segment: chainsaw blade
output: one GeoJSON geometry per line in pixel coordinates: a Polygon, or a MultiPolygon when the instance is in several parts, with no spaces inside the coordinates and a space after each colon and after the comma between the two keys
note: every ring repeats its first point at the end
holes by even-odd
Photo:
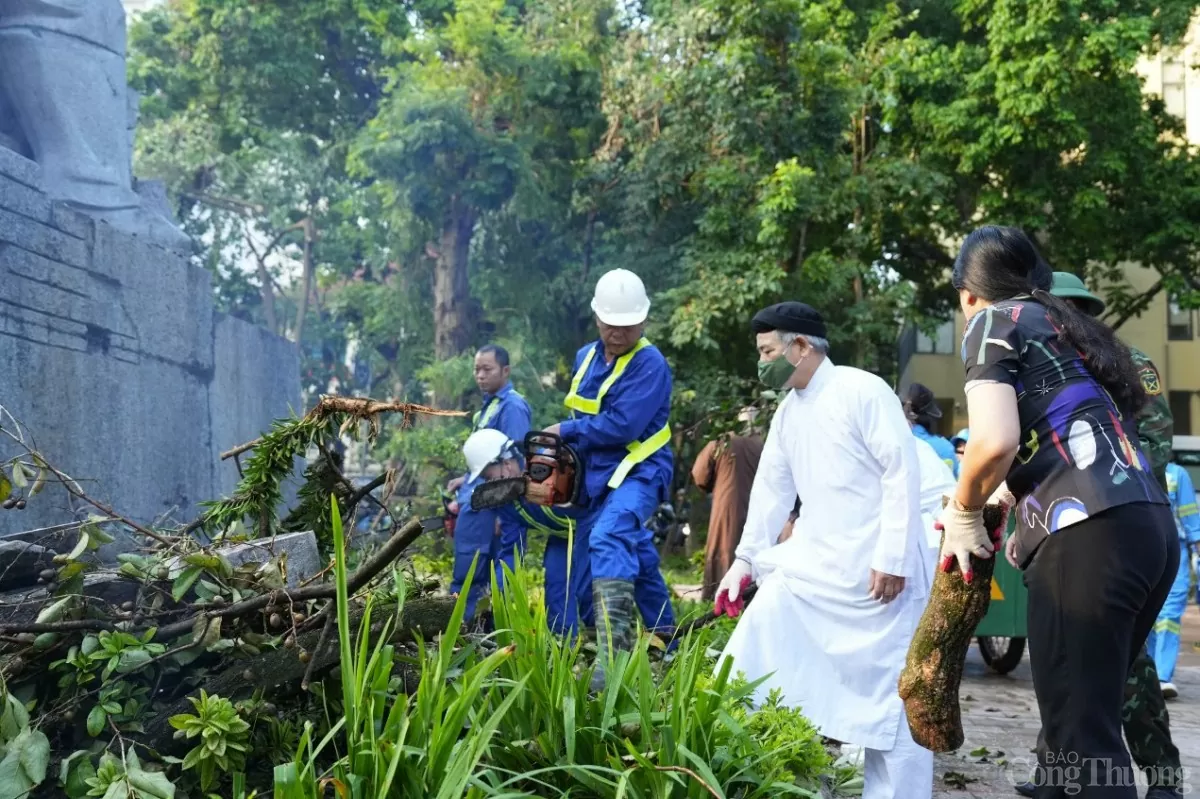
{"type": "Polygon", "coordinates": [[[526,493],[526,477],[515,477],[486,482],[475,488],[471,497],[471,507],[476,510],[501,507],[521,499],[526,493]]]}

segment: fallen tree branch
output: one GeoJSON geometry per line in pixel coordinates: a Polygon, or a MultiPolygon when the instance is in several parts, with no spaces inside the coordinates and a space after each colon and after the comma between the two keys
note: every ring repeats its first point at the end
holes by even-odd
{"type": "MultiPolygon", "coordinates": [[[[210,693],[231,699],[260,690],[277,696],[307,680],[319,679],[340,663],[339,647],[322,631],[309,631],[297,636],[293,646],[266,651],[255,657],[236,661],[206,679],[202,687],[210,693]],[[304,651],[310,660],[306,663],[298,656],[304,651]]],[[[389,641],[394,644],[409,642],[419,637],[426,639],[445,631],[453,615],[457,599],[449,596],[413,599],[404,603],[398,625],[394,614],[386,606],[373,610],[370,632],[373,639],[387,629],[389,641]]],[[[186,697],[194,692],[190,691],[187,695],[178,696],[153,719],[146,724],[145,741],[155,749],[167,749],[175,745],[169,720],[172,715],[190,711],[193,706],[186,697]]],[[[359,637],[364,607],[351,608],[349,633],[352,639],[359,637]]],[[[336,620],[330,627],[336,628],[336,620]]]]}
{"type": "Polygon", "coordinates": [[[171,543],[167,538],[145,527],[118,513],[112,508],[93,499],[85,493],[75,480],[55,467],[40,453],[32,449],[23,439],[0,426],[0,431],[16,443],[42,467],[54,475],[68,493],[106,514],[111,520],[120,522],[139,533],[164,545],[171,543]]]}
{"type": "MultiPolygon", "coordinates": [[[[406,424],[413,416],[462,417],[469,415],[464,411],[441,410],[418,404],[396,401],[383,401],[362,397],[348,397],[324,394],[313,409],[306,414],[306,419],[321,421],[336,413],[343,413],[359,419],[371,419],[374,423],[374,417],[384,413],[399,413],[404,415],[406,424]]],[[[235,447],[221,454],[220,459],[226,460],[246,452],[256,447],[263,439],[259,438],[235,447]]]]}
{"type": "MultiPolygon", "coordinates": [[[[360,565],[348,578],[348,593],[354,593],[364,586],[394,560],[423,533],[419,518],[409,522],[389,539],[376,554],[360,565]]],[[[204,611],[202,615],[210,618],[238,616],[260,610],[279,600],[287,600],[294,603],[317,599],[332,599],[337,593],[334,585],[316,585],[292,590],[280,589],[229,605],[204,611]]],[[[196,616],[158,628],[154,640],[166,640],[188,632],[192,629],[196,616]]]]}
{"type": "Polygon", "coordinates": [[[31,633],[35,634],[86,631],[110,631],[118,629],[116,623],[98,619],[84,619],[57,622],[0,624],[0,635],[7,635],[25,633],[31,633]]]}
{"type": "MultiPolygon", "coordinates": [[[[986,614],[990,602],[991,582],[997,554],[983,559],[970,555],[973,580],[967,584],[958,565],[948,572],[937,569],[929,600],[909,646],[905,665],[898,683],[898,693],[903,701],[913,740],[935,754],[957,750],[964,742],[959,699],[959,691],[966,655],[976,627],[986,614]]],[[[984,524],[995,540],[1003,535],[1006,516],[1000,506],[990,505],[984,508],[984,524]]]]}

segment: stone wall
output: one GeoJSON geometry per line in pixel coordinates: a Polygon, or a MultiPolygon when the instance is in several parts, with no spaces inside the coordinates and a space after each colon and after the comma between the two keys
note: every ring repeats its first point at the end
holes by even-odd
{"type": "MultiPolygon", "coordinates": [[[[188,521],[198,512],[198,503],[230,491],[236,481],[235,466],[218,460],[219,452],[260,434],[276,418],[300,411],[299,354],[292,344],[258,327],[214,313],[208,272],[190,265],[185,257],[50,201],[41,189],[38,165],[0,147],[0,403],[29,428],[40,451],[79,481],[86,491],[141,523],[166,515],[188,521]]],[[[74,518],[64,489],[50,487],[23,511],[0,511],[0,534],[70,521],[74,518]]],[[[0,453],[15,453],[6,443],[0,453]]]]}

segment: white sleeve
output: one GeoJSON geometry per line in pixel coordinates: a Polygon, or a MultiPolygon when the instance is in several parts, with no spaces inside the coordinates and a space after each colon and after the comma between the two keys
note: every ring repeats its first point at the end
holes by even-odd
{"type": "Polygon", "coordinates": [[[783,410],[782,404],[772,420],[752,486],[746,522],[736,552],[737,557],[748,561],[753,569],[755,557],[775,545],[779,535],[795,503],[796,490],[779,432],[783,410]]]}
{"type": "Polygon", "coordinates": [[[899,400],[883,382],[879,381],[879,390],[860,392],[862,401],[858,402],[861,434],[868,450],[882,469],[882,496],[879,539],[876,543],[870,568],[882,573],[909,578],[917,576],[908,572],[919,559],[907,557],[910,549],[922,535],[921,498],[921,474],[915,439],[908,424],[899,400]]]}

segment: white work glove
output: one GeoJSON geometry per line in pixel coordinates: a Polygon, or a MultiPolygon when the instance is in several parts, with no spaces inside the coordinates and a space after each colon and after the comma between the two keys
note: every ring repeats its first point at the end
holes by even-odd
{"type": "Polygon", "coordinates": [[[954,502],[950,501],[943,510],[935,528],[943,531],[943,539],[940,556],[939,569],[944,572],[950,572],[957,561],[959,565],[965,582],[970,583],[974,577],[969,556],[973,554],[980,559],[986,559],[992,557],[997,548],[996,542],[984,525],[982,511],[964,511],[959,509],[954,502]]]}
{"type": "Polygon", "coordinates": [[[748,561],[738,558],[733,563],[720,582],[715,598],[714,615],[724,614],[731,618],[737,617],[744,608],[744,599],[742,595],[753,579],[752,567],[748,561]]]}
{"type": "Polygon", "coordinates": [[[1016,504],[1017,500],[1014,494],[1008,488],[1006,482],[1002,482],[993,493],[986,504],[993,505],[1000,505],[1010,509],[1016,504]]]}
{"type": "MultiPolygon", "coordinates": [[[[1008,515],[1017,503],[1017,498],[1008,488],[1006,482],[1002,482],[993,493],[988,501],[988,505],[1000,505],[1004,510],[1004,528],[996,532],[993,537],[1002,540],[1007,527],[1008,515]]],[[[1017,556],[1017,539],[1015,533],[1009,536],[1004,546],[1005,556],[1010,565],[1019,570],[1020,566],[1017,556]]]]}

